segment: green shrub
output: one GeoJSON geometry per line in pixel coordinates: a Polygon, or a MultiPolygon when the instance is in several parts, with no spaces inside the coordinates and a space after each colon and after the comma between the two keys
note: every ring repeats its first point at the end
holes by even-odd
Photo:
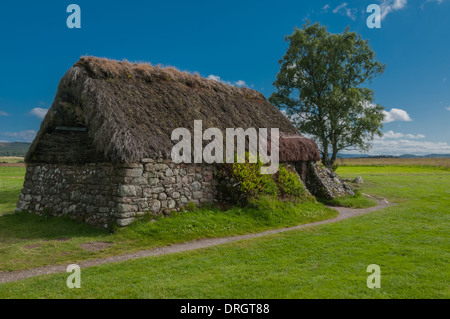
{"type": "Polygon", "coordinates": [[[237,163],[236,157],[234,164],[226,164],[223,170],[220,169],[219,178],[225,176],[232,179],[235,183],[231,190],[229,186],[223,186],[221,190],[226,196],[231,198],[234,202],[240,202],[247,204],[249,199],[256,198],[264,195],[271,196],[275,198],[281,197],[297,201],[304,201],[307,197],[307,192],[302,182],[296,173],[289,170],[280,163],[278,173],[272,175],[268,174],[261,174],[261,168],[263,164],[258,157],[256,163],[249,163],[249,154],[246,152],[246,161],[243,163],[237,163]]]}
{"type": "Polygon", "coordinates": [[[258,157],[256,163],[249,163],[249,156],[246,152],[246,163],[239,163],[235,160],[231,167],[231,177],[238,183],[241,192],[248,197],[256,197],[262,194],[265,194],[274,196],[278,196],[278,188],[271,175],[265,174],[261,174],[261,168],[263,164],[258,157]]]}
{"type": "Polygon", "coordinates": [[[276,179],[278,187],[282,196],[304,199],[307,195],[304,185],[296,173],[290,171],[281,164],[280,164],[276,179]]]}

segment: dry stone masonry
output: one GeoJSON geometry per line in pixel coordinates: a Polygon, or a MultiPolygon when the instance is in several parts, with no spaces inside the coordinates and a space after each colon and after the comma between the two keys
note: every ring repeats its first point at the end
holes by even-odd
{"type": "Polygon", "coordinates": [[[68,216],[74,220],[87,222],[94,225],[107,228],[115,222],[120,226],[126,226],[130,224],[137,218],[149,213],[155,216],[179,210],[191,201],[196,205],[207,202],[214,202],[217,194],[217,182],[213,177],[215,169],[214,165],[175,164],[168,160],[143,159],[140,163],[119,166],[106,163],[98,164],[70,165],[52,164],[28,165],[24,186],[17,206],[18,210],[26,210],[33,211],[41,215],[68,216]]]}
{"type": "Polygon", "coordinates": [[[339,179],[336,173],[331,170],[321,166],[314,162],[298,162],[296,168],[306,185],[309,191],[315,196],[330,199],[337,197],[349,195],[355,195],[354,189],[349,185],[339,179]]]}
{"type": "MultiPolygon", "coordinates": [[[[136,219],[148,214],[155,216],[169,214],[173,211],[179,211],[190,202],[196,205],[215,202],[219,200],[230,201],[223,196],[236,186],[234,180],[216,180],[217,166],[201,164],[175,164],[169,160],[142,159],[139,163],[116,165],[109,163],[103,163],[72,165],[50,164],[28,164],[23,190],[16,209],[36,212],[38,215],[65,216],[80,222],[86,222],[106,229],[115,223],[122,227],[133,223],[136,219]]],[[[314,163],[297,162],[299,163],[284,163],[289,167],[294,167],[310,192],[315,196],[330,198],[354,194],[352,187],[339,180],[335,173],[314,163]]]]}

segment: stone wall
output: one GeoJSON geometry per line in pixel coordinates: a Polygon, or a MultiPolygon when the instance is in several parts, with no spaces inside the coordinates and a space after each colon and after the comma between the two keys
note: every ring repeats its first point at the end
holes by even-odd
{"type": "Polygon", "coordinates": [[[87,222],[94,225],[107,228],[113,223],[123,226],[129,225],[137,218],[148,213],[155,215],[166,214],[180,209],[190,202],[197,204],[214,201],[217,194],[217,182],[213,179],[215,169],[214,165],[188,164],[175,164],[168,160],[159,160],[145,159],[138,163],[118,166],[106,163],[73,165],[55,164],[32,164],[28,165],[23,189],[16,209],[30,211],[40,215],[67,216],[74,220],[87,222]]]}
{"type": "MultiPolygon", "coordinates": [[[[107,228],[115,223],[120,226],[127,226],[147,213],[156,216],[180,210],[188,203],[200,204],[220,200],[231,200],[219,195],[219,190],[225,188],[231,189],[238,185],[232,180],[221,180],[221,186],[216,178],[217,166],[200,164],[175,164],[170,160],[143,159],[141,162],[127,165],[115,165],[108,163],[84,164],[28,164],[23,190],[16,209],[34,212],[40,215],[67,216],[74,220],[85,222],[101,227],[107,228]]],[[[290,170],[294,167],[310,192],[315,196],[330,198],[354,194],[353,189],[338,179],[335,173],[314,163],[284,163],[290,170]]]]}
{"type": "Polygon", "coordinates": [[[123,179],[118,174],[119,169],[111,165],[104,164],[67,165],[57,164],[28,164],[24,184],[17,207],[18,210],[26,210],[40,215],[69,216],[74,220],[86,222],[103,227],[107,227],[115,213],[117,202],[116,189],[123,179]]]}
{"type": "Polygon", "coordinates": [[[336,173],[331,170],[321,166],[314,162],[297,162],[295,167],[311,194],[315,196],[330,199],[337,197],[349,195],[354,195],[355,193],[352,187],[339,179],[336,173]]]}
{"type": "Polygon", "coordinates": [[[169,160],[161,161],[163,160],[156,161],[149,159],[145,159],[141,163],[131,165],[123,170],[124,179],[123,183],[118,187],[117,193],[119,197],[117,208],[117,223],[121,226],[126,226],[133,222],[136,218],[141,216],[148,212],[154,215],[168,214],[172,211],[177,211],[184,207],[187,203],[191,202],[197,205],[208,202],[213,202],[216,200],[218,183],[214,178],[214,173],[216,169],[214,165],[190,164],[175,164],[169,160]]]}

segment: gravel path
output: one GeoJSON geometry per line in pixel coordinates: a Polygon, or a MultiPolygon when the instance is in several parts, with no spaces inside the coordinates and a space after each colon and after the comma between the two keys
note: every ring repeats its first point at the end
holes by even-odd
{"type": "MultiPolygon", "coordinates": [[[[372,198],[378,202],[378,206],[362,209],[354,209],[342,207],[331,207],[338,211],[339,215],[335,218],[292,227],[269,230],[259,233],[249,234],[223,238],[205,239],[179,244],[175,244],[170,246],[151,249],[128,254],[118,255],[100,259],[83,261],[77,264],[82,268],[86,268],[99,265],[118,262],[145,257],[162,255],[185,251],[189,251],[223,244],[241,240],[255,238],[264,236],[293,230],[297,230],[323,224],[334,223],[339,221],[385,208],[392,205],[385,199],[372,198]]],[[[53,266],[47,266],[26,270],[8,272],[0,273],[0,283],[11,282],[27,278],[48,274],[66,272],[67,265],[55,265],[53,266]]]]}

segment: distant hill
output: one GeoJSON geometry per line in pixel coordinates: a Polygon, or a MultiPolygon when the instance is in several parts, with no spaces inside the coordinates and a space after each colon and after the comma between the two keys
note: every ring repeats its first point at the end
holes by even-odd
{"type": "Polygon", "coordinates": [[[398,157],[403,158],[449,158],[450,156],[450,154],[431,154],[420,156],[415,155],[411,154],[405,154],[398,157]]]}
{"type": "Polygon", "coordinates": [[[337,158],[395,158],[399,156],[385,155],[375,155],[357,154],[339,154],[338,153],[337,158]]]}
{"type": "MultiPolygon", "coordinates": [[[[15,142],[11,143],[7,142],[0,142],[0,156],[11,156],[24,157],[29,148],[32,143],[15,142]]],[[[411,154],[404,154],[399,156],[385,155],[375,155],[353,154],[338,154],[338,158],[450,158],[450,154],[434,154],[420,155],[422,156],[411,154]]]]}
{"type": "Polygon", "coordinates": [[[430,154],[424,155],[404,154],[399,156],[385,155],[374,155],[354,154],[338,154],[338,158],[450,158],[450,154],[430,154]]]}
{"type": "Polygon", "coordinates": [[[413,154],[404,154],[397,157],[402,158],[416,158],[421,156],[417,156],[413,154]]]}
{"type": "Polygon", "coordinates": [[[0,142],[0,156],[11,156],[24,157],[29,148],[31,144],[31,143],[14,142],[12,143],[4,142],[0,142]]]}

